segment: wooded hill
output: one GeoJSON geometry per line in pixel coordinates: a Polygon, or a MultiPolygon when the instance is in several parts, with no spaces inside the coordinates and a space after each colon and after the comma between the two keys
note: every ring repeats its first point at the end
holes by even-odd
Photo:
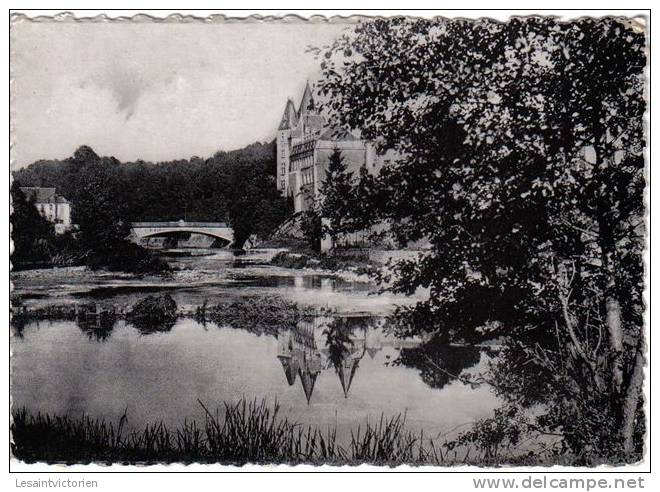
{"type": "Polygon", "coordinates": [[[275,189],[275,142],[253,144],[241,149],[227,152],[221,151],[207,159],[193,157],[189,159],[155,163],[140,161],[122,163],[114,157],[99,157],[90,147],[82,146],[69,158],[62,160],[41,160],[13,173],[14,178],[22,186],[56,187],[58,193],[72,202],[75,216],[76,203],[80,201],[80,190],[90,172],[97,178],[99,173],[103,174],[103,183],[109,199],[108,206],[120,207],[122,218],[128,221],[169,221],[182,219],[190,221],[225,221],[232,224],[239,240],[247,238],[250,234],[265,235],[282,221],[289,213],[286,202],[275,189]]]}

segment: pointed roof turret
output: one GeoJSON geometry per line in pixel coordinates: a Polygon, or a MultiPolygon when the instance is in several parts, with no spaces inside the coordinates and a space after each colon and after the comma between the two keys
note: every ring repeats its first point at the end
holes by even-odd
{"type": "Polygon", "coordinates": [[[298,112],[299,117],[315,109],[312,90],[308,80],[306,85],[301,101],[298,112]]]}
{"type": "Polygon", "coordinates": [[[359,365],[359,359],[350,357],[341,364],[335,367],[337,373],[339,377],[340,382],[346,399],[354,377],[359,365]]]}
{"type": "Polygon", "coordinates": [[[308,405],[310,401],[318,374],[318,372],[304,371],[301,369],[299,372],[301,381],[308,405]]]}
{"type": "Polygon", "coordinates": [[[298,116],[293,103],[291,99],[289,98],[286,103],[285,108],[278,130],[284,130],[294,128],[298,123],[298,116]]]}
{"type": "Polygon", "coordinates": [[[298,361],[294,358],[290,356],[286,355],[279,355],[277,356],[281,363],[289,386],[295,385],[296,376],[299,371],[299,366],[298,361]]]}

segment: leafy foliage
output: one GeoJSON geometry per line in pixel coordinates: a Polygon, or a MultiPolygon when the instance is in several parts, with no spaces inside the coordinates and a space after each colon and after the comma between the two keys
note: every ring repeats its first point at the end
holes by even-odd
{"type": "Polygon", "coordinates": [[[210,311],[210,320],[220,325],[241,329],[260,334],[264,333],[276,335],[282,329],[295,327],[300,321],[308,318],[313,312],[308,308],[302,307],[295,303],[278,297],[249,297],[242,300],[215,305],[210,311]]]}
{"type": "Polygon", "coordinates": [[[324,234],[329,234],[333,241],[338,234],[352,230],[348,222],[354,215],[350,209],[352,202],[350,198],[353,193],[353,174],[348,171],[340,150],[336,147],[330,155],[324,178],[321,183],[320,192],[322,198],[319,212],[323,220],[322,229],[324,234]]]}
{"type": "Polygon", "coordinates": [[[173,298],[168,294],[156,296],[148,296],[135,304],[127,315],[127,320],[132,324],[140,331],[146,334],[159,331],[170,331],[176,321],[178,315],[177,310],[177,305],[173,298]]]}
{"type": "Polygon", "coordinates": [[[321,214],[318,208],[316,204],[307,210],[302,212],[300,216],[300,227],[302,234],[306,241],[309,247],[313,251],[320,251],[321,247],[321,241],[324,235],[321,214]]]}
{"type": "MultiPolygon", "coordinates": [[[[15,179],[20,180],[23,186],[55,186],[59,193],[71,201],[78,220],[94,221],[94,213],[87,217],[75,205],[85,204],[94,196],[99,206],[112,203],[113,208],[109,210],[98,210],[97,213],[121,216],[120,232],[125,231],[127,224],[134,221],[170,221],[182,219],[190,221],[228,221],[235,230],[238,248],[253,234],[264,238],[291,213],[291,206],[275,192],[274,143],[262,144],[256,143],[242,149],[229,152],[218,152],[206,161],[198,157],[161,163],[150,163],[142,161],[123,163],[112,157],[98,157],[90,147],[82,146],[72,157],[61,161],[40,161],[14,172],[15,179]]],[[[104,235],[104,231],[98,228],[92,235],[104,235]]]]}
{"type": "Polygon", "coordinates": [[[402,415],[381,419],[376,423],[368,422],[351,430],[351,439],[347,445],[339,442],[336,428],[322,428],[315,426],[302,426],[281,415],[280,403],[268,404],[265,400],[241,401],[225,403],[222,409],[212,412],[199,400],[206,417],[204,422],[186,421],[173,430],[160,422],[149,423],[139,431],[127,430],[127,413],[120,417],[117,423],[84,415],[78,418],[66,415],[31,414],[24,408],[14,409],[11,427],[13,439],[11,446],[12,454],[25,462],[72,463],[100,462],[105,463],[133,463],[194,462],[236,464],[257,463],[322,463],[345,464],[366,463],[395,465],[402,463],[439,464],[444,463],[444,456],[431,444],[426,443],[423,436],[407,429],[402,415]]]}
{"type": "Polygon", "coordinates": [[[393,364],[419,369],[422,381],[432,388],[441,389],[451,382],[455,380],[462,371],[477,364],[480,359],[480,349],[472,346],[457,347],[448,345],[445,341],[436,337],[416,348],[405,348],[401,350],[400,355],[393,364]]]}
{"type": "Polygon", "coordinates": [[[325,111],[345,130],[358,129],[382,149],[394,149],[400,156],[396,164],[384,168],[374,181],[359,180],[376,218],[387,222],[401,245],[427,237],[433,247],[420,261],[399,261],[391,278],[391,290],[409,294],[419,287],[430,288],[429,300],[398,310],[399,332],[436,331],[454,339],[471,340],[504,337],[521,342],[522,348],[498,370],[511,374],[511,366],[524,367],[502,396],[518,402],[535,393],[548,405],[574,406],[575,412],[549,412],[546,428],[563,428],[570,417],[586,424],[596,407],[609,426],[609,439],[624,443],[620,446],[589,446],[589,431],[578,441],[566,436],[567,450],[589,461],[601,455],[632,460],[642,443],[633,444],[632,430],[640,416],[637,410],[641,392],[642,337],[643,165],[644,68],[646,61],[644,32],[628,21],[614,18],[584,19],[564,24],[548,18],[513,19],[508,22],[395,18],[366,21],[317,52],[324,73],[319,85],[325,111]],[[579,392],[594,395],[584,406],[575,404],[579,392]],[[548,390],[543,397],[534,389],[539,385],[548,390]]]}
{"type": "Polygon", "coordinates": [[[10,216],[10,222],[12,226],[12,239],[14,243],[14,252],[11,259],[15,262],[40,261],[47,261],[50,257],[50,248],[54,239],[54,232],[53,227],[38,211],[33,202],[29,201],[21,189],[18,181],[14,181],[11,186],[12,212],[10,216]]]}

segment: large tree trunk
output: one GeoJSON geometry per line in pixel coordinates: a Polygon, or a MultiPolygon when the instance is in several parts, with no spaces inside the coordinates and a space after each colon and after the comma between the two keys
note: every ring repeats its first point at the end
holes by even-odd
{"type": "Polygon", "coordinates": [[[599,232],[598,241],[601,251],[602,270],[605,276],[604,288],[605,302],[605,314],[610,352],[612,387],[614,394],[618,397],[622,393],[623,375],[623,329],[621,317],[621,305],[617,295],[616,283],[615,240],[614,225],[620,218],[613,206],[610,194],[611,193],[609,179],[606,169],[612,164],[605,148],[606,134],[600,122],[601,106],[600,102],[592,107],[596,108],[593,114],[594,145],[595,161],[595,175],[599,184],[596,191],[597,217],[599,232]]]}
{"type": "MultiPolygon", "coordinates": [[[[610,349],[612,353],[611,358],[611,364],[612,382],[613,388],[617,394],[621,393],[623,381],[623,329],[621,319],[621,307],[618,299],[613,293],[606,296],[606,322],[609,335],[610,349]]],[[[608,291],[615,286],[608,286],[608,291]]]]}
{"type": "Polygon", "coordinates": [[[599,221],[602,267],[606,280],[604,288],[605,292],[605,311],[610,353],[612,388],[617,396],[621,394],[623,381],[623,345],[624,335],[622,323],[621,305],[617,296],[614,254],[614,243],[612,231],[609,224],[605,218],[604,217],[599,221]]]}
{"type": "Polygon", "coordinates": [[[640,334],[638,345],[636,352],[634,364],[626,391],[622,410],[621,435],[625,457],[630,457],[634,451],[634,443],[633,438],[636,416],[640,398],[644,376],[644,345],[643,334],[640,334]]]}

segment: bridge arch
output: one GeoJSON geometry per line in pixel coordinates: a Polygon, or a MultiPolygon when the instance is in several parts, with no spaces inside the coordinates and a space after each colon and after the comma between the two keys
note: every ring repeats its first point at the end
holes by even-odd
{"type": "Polygon", "coordinates": [[[179,221],[177,222],[149,222],[133,223],[131,229],[131,237],[135,242],[139,242],[143,239],[173,235],[181,233],[198,234],[221,240],[231,245],[234,240],[233,229],[224,223],[208,223],[179,221]]]}

